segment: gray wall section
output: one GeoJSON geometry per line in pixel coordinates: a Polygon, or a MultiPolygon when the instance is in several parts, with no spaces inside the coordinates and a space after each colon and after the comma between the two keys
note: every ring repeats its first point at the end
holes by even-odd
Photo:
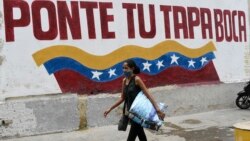
{"type": "Polygon", "coordinates": [[[227,108],[231,108],[235,107],[235,100],[237,96],[237,93],[242,90],[244,83],[240,83],[236,84],[224,84],[204,85],[200,85],[185,87],[177,87],[176,89],[168,90],[170,91],[164,90],[157,90],[157,89],[153,92],[156,96],[158,101],[162,101],[169,105],[168,112],[171,116],[196,113],[207,111],[222,109],[227,108]]]}
{"type": "MultiPolygon", "coordinates": [[[[245,84],[246,83],[234,83],[230,84],[197,85],[187,86],[172,86],[162,87],[150,89],[150,93],[154,96],[157,102],[162,102],[167,103],[168,107],[166,112],[167,116],[173,116],[203,112],[215,110],[231,108],[235,108],[235,101],[238,92],[242,90],[245,84]]],[[[118,99],[119,95],[108,96],[102,95],[92,96],[87,99],[87,116],[86,114],[87,121],[87,125],[90,127],[107,125],[112,124],[117,124],[119,119],[121,115],[123,103],[118,108],[113,110],[110,114],[106,119],[103,116],[104,111],[110,107],[118,99]]]]}
{"type": "MultiPolygon", "coordinates": [[[[0,118],[14,121],[8,126],[0,126],[0,138],[11,137],[36,135],[41,134],[60,132],[64,132],[76,130],[86,127],[105,126],[103,125],[117,124],[122,112],[123,103],[121,105],[110,113],[107,118],[104,118],[103,113],[107,109],[119,98],[120,94],[104,94],[93,96],[78,96],[75,94],[59,94],[55,95],[33,96],[6,99],[3,103],[0,104],[0,118]]],[[[229,108],[235,108],[235,101],[238,92],[242,90],[245,84],[246,83],[233,83],[231,84],[219,84],[179,86],[169,86],[150,89],[150,93],[154,96],[157,102],[164,102],[169,106],[167,110],[167,116],[172,116],[196,113],[229,108]]]]}
{"type": "Polygon", "coordinates": [[[10,120],[14,122],[8,126],[0,126],[0,138],[16,136],[24,136],[41,134],[57,132],[64,132],[71,131],[79,129],[79,114],[77,106],[78,106],[78,96],[74,94],[65,95],[59,94],[61,95],[50,95],[29,97],[13,98],[7,100],[3,103],[0,104],[0,118],[10,120]]]}

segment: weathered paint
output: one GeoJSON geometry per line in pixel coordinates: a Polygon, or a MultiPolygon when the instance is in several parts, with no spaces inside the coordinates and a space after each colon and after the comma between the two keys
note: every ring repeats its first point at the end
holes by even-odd
{"type": "Polygon", "coordinates": [[[10,125],[6,126],[0,126],[0,139],[7,137],[36,135],[41,134],[51,133],[58,132],[64,132],[71,131],[79,129],[79,111],[77,107],[78,105],[78,98],[76,94],[70,95],[55,95],[43,96],[25,97],[11,98],[7,100],[3,103],[0,103],[0,115],[1,119],[9,120],[14,121],[10,125]]]}
{"type": "Polygon", "coordinates": [[[141,69],[141,76],[148,87],[154,87],[179,84],[226,82],[232,83],[247,80],[250,76],[248,72],[249,68],[247,55],[249,43],[249,17],[247,0],[223,0],[219,2],[215,0],[208,0],[200,2],[193,0],[188,2],[171,0],[167,1],[161,0],[156,2],[140,1],[121,1],[113,0],[104,2],[99,0],[91,1],[23,1],[15,1],[2,0],[0,4],[0,9],[4,18],[2,27],[0,31],[0,37],[4,38],[2,53],[5,57],[1,67],[1,91],[2,95],[20,95],[20,91],[25,95],[74,92],[82,94],[113,93],[120,91],[121,79],[123,78],[121,65],[125,59],[133,58],[141,69]]]}
{"type": "MultiPolygon", "coordinates": [[[[247,76],[250,76],[250,46],[248,45],[249,46],[245,46],[245,53],[244,57],[245,65],[245,72],[247,76]]],[[[250,20],[250,14],[248,16],[249,18],[249,22],[250,20]]],[[[248,5],[250,2],[249,0],[248,0],[248,5]]],[[[250,8],[250,6],[248,9],[249,12],[250,8]]],[[[248,39],[250,36],[250,35],[248,35],[248,39]]],[[[250,22],[249,23],[250,25],[250,22]]]]}
{"type": "MultiPolygon", "coordinates": [[[[4,43],[2,36],[0,36],[0,67],[2,64],[3,60],[4,60],[1,52],[3,47],[4,43]]],[[[0,11],[0,31],[1,31],[3,23],[3,20],[2,11],[0,11]]],[[[1,83],[1,79],[0,81],[1,83]]]]}
{"type": "Polygon", "coordinates": [[[87,117],[86,113],[87,109],[87,97],[83,96],[79,96],[78,99],[78,106],[79,114],[80,118],[79,129],[85,129],[87,126],[87,120],[86,115],[87,117]]]}

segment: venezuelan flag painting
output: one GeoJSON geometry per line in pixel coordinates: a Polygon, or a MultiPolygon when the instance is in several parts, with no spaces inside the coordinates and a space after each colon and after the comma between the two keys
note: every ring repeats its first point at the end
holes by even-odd
{"type": "Polygon", "coordinates": [[[213,62],[215,58],[214,52],[216,49],[213,42],[209,42],[205,45],[199,48],[193,49],[186,47],[175,41],[171,40],[166,40],[149,48],[133,45],[124,46],[104,56],[97,56],[86,52],[76,47],[72,46],[61,45],[48,47],[33,54],[34,60],[38,66],[44,65],[49,75],[54,75],[63,93],[93,94],[104,93],[115,93],[121,90],[122,79],[124,78],[122,68],[123,62],[128,59],[133,59],[140,68],[141,72],[139,75],[148,87],[153,87],[177,84],[199,83],[208,82],[220,82],[219,78],[213,62]]]}

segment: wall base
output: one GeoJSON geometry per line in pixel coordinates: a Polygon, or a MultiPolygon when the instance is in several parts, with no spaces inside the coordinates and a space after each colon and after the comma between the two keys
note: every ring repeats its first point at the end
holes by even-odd
{"type": "MultiPolygon", "coordinates": [[[[7,98],[4,102],[0,104],[0,118],[13,121],[7,126],[0,125],[0,139],[4,138],[35,135],[59,132],[65,132],[72,131],[89,127],[102,126],[106,125],[117,124],[122,112],[122,104],[110,113],[107,118],[104,118],[103,113],[107,109],[119,98],[120,94],[102,94],[94,96],[78,96],[75,94],[59,94],[55,95],[31,96],[25,97],[11,98],[7,98]]],[[[219,84],[180,86],[169,86],[150,89],[151,94],[154,96],[157,102],[163,102],[168,105],[167,116],[173,116],[198,113],[201,112],[205,112],[215,110],[231,108],[235,108],[235,101],[238,92],[242,90],[245,84],[246,83],[233,83],[231,84],[219,84]]]]}

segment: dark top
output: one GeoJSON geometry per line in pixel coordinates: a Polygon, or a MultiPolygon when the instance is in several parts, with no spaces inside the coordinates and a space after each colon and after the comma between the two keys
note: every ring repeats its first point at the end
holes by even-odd
{"type": "Polygon", "coordinates": [[[125,82],[125,84],[124,91],[123,89],[125,95],[125,99],[127,103],[127,109],[131,109],[130,108],[133,102],[137,95],[141,90],[140,86],[136,85],[135,80],[135,76],[130,79],[132,80],[130,80],[128,85],[127,86],[125,82]]]}

